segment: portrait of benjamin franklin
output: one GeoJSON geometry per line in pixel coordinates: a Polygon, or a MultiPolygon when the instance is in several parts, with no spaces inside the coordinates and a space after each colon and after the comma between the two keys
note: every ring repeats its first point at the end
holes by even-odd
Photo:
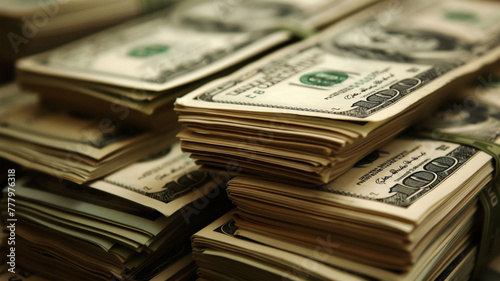
{"type": "Polygon", "coordinates": [[[322,47],[332,53],[343,56],[348,57],[412,63],[433,64],[449,63],[454,64],[459,64],[471,56],[471,46],[452,36],[424,30],[418,30],[406,28],[400,29],[396,27],[381,27],[368,31],[360,27],[348,30],[322,43],[322,47]]]}
{"type": "Polygon", "coordinates": [[[464,106],[459,106],[463,103],[456,102],[444,105],[442,108],[428,119],[429,121],[422,123],[429,125],[423,127],[429,130],[438,130],[442,132],[457,134],[484,140],[491,141],[495,140],[500,133],[500,109],[494,106],[481,103],[474,104],[475,106],[468,108],[464,106]]]}

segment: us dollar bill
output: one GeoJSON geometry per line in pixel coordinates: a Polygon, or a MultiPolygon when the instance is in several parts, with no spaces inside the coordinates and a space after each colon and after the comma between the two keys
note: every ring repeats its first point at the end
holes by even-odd
{"type": "MultiPolygon", "coordinates": [[[[430,118],[420,127],[430,133],[429,137],[439,139],[441,135],[448,136],[451,142],[453,136],[463,136],[476,141],[485,145],[489,143],[497,143],[500,136],[500,108],[492,104],[485,103],[484,101],[476,98],[466,100],[458,100],[448,103],[446,107],[439,111],[430,118]]],[[[498,91],[496,96],[500,96],[500,91],[498,91]]]]}
{"type": "MultiPolygon", "coordinates": [[[[437,204],[446,198],[453,198],[460,200],[466,196],[469,200],[480,193],[483,187],[491,180],[494,169],[491,163],[491,157],[486,154],[468,146],[448,142],[429,139],[420,139],[412,137],[399,137],[366,157],[343,175],[324,185],[310,189],[271,181],[239,176],[234,178],[229,182],[228,193],[231,199],[237,196],[242,186],[258,188],[268,192],[276,192],[299,198],[312,205],[336,204],[358,208],[364,212],[382,214],[390,216],[392,220],[377,216],[377,222],[390,228],[394,227],[403,231],[410,232],[418,221],[423,220],[431,210],[442,206],[437,204]],[[482,184],[472,186],[468,184],[471,180],[480,181],[482,184]],[[394,219],[399,222],[394,225],[394,219]]],[[[290,204],[280,199],[280,204],[290,204]]],[[[439,215],[447,214],[443,212],[439,215]]]]}
{"type": "Polygon", "coordinates": [[[500,105],[498,101],[500,90],[498,86],[498,77],[491,73],[486,78],[480,75],[476,81],[476,85],[470,87],[432,116],[427,121],[421,123],[423,128],[418,134],[434,139],[442,140],[471,146],[489,154],[493,159],[493,163],[495,167],[494,178],[491,184],[478,195],[480,200],[483,214],[481,224],[482,230],[478,258],[476,265],[475,276],[479,275],[479,271],[488,267],[488,263],[499,252],[498,233],[500,229],[499,220],[500,212],[497,199],[500,195],[500,187],[498,183],[498,173],[500,165],[499,125],[500,119],[500,105]]]}
{"type": "Polygon", "coordinates": [[[211,198],[215,198],[219,193],[224,191],[220,190],[218,185],[224,182],[226,178],[216,176],[205,172],[199,171],[197,166],[187,153],[183,153],[180,147],[180,143],[177,142],[168,148],[162,151],[130,165],[97,181],[90,184],[90,187],[116,195],[155,209],[166,216],[170,216],[186,205],[198,200],[207,200],[211,198]]]}
{"type": "Polygon", "coordinates": [[[466,164],[476,155],[477,150],[468,146],[437,141],[399,138],[389,144],[375,151],[360,161],[349,171],[332,182],[317,189],[322,191],[340,195],[375,201],[400,207],[409,207],[418,200],[422,199],[427,194],[447,180],[466,164]]]}
{"type": "Polygon", "coordinates": [[[500,78],[499,73],[489,73],[484,75],[478,76],[474,83],[467,88],[461,91],[457,96],[443,104],[439,110],[417,127],[421,130],[425,130],[434,133],[437,138],[441,133],[460,135],[486,142],[495,142],[500,136],[500,104],[499,100],[500,96],[500,78]]]}
{"type": "Polygon", "coordinates": [[[174,145],[158,153],[152,155],[104,178],[103,181],[115,185],[124,187],[164,202],[169,202],[175,199],[189,191],[194,187],[198,186],[207,179],[207,174],[197,171],[197,167],[189,156],[181,151],[179,142],[174,145]]]}
{"type": "Polygon", "coordinates": [[[174,9],[101,33],[47,53],[21,61],[18,65],[18,69],[29,72],[87,81],[106,83],[111,85],[155,91],[164,91],[204,77],[287,40],[291,32],[276,32],[284,28],[309,29],[317,27],[373,2],[369,0],[357,1],[355,5],[345,0],[317,0],[306,3],[294,0],[280,1],[220,1],[197,0],[180,2],[174,9]]]}
{"type": "Polygon", "coordinates": [[[199,89],[177,100],[179,106],[258,112],[284,113],[344,120],[375,121],[385,120],[406,110],[453,79],[475,71],[481,66],[496,60],[500,52],[498,47],[500,30],[499,15],[500,5],[491,2],[441,1],[437,4],[433,1],[405,1],[397,3],[386,1],[325,31],[321,35],[276,53],[227,77],[199,89]],[[424,20],[422,13],[427,15],[424,20]]]}
{"type": "Polygon", "coordinates": [[[480,94],[475,96],[467,95],[461,99],[450,100],[434,114],[423,122],[416,129],[432,132],[436,139],[413,139],[403,138],[397,139],[387,146],[375,151],[357,163],[351,171],[347,172],[347,176],[338,178],[335,183],[324,189],[335,193],[373,200],[399,206],[409,206],[455,173],[456,170],[465,165],[480,151],[464,144],[445,142],[437,140],[441,134],[449,134],[465,136],[483,143],[486,148],[489,143],[497,142],[500,138],[500,107],[492,103],[488,103],[491,99],[500,97],[500,90],[490,88],[486,95],[480,94]],[[369,194],[365,187],[370,185],[369,194]]]}
{"type": "Polygon", "coordinates": [[[485,159],[489,158],[478,149],[464,144],[447,142],[439,140],[439,135],[448,134],[463,136],[473,139],[485,147],[491,147],[500,140],[500,107],[489,101],[500,98],[500,90],[496,88],[481,89],[477,95],[469,95],[477,88],[472,87],[463,91],[468,94],[462,95],[462,99],[450,100],[434,114],[417,126],[415,130],[430,132],[431,139],[416,139],[412,137],[402,137],[371,153],[360,161],[349,171],[345,175],[318,189],[340,195],[366,199],[402,207],[408,207],[418,200],[425,197],[430,191],[449,180],[461,169],[468,166],[473,169],[479,169],[480,165],[470,165],[471,159],[480,157],[485,159]]]}

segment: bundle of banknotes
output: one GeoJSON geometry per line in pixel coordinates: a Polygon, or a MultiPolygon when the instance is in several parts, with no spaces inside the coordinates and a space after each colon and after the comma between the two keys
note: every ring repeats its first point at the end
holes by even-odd
{"type": "MultiPolygon", "coordinates": [[[[212,1],[184,1],[171,9],[111,29],[58,49],[22,60],[18,64],[17,84],[38,94],[42,102],[11,85],[2,88],[0,156],[23,166],[55,177],[30,172],[16,180],[16,217],[20,220],[16,227],[17,245],[15,250],[18,268],[50,280],[190,280],[194,278],[189,236],[230,208],[223,187],[228,177],[196,171],[195,163],[180,151],[180,143],[173,144],[176,124],[172,105],[175,98],[226,70],[288,41],[296,36],[306,36],[315,29],[341,18],[373,2],[365,0],[353,4],[343,0],[321,0],[306,4],[298,1],[256,1],[249,3],[238,1],[223,2],[213,5],[212,1]],[[146,155],[152,155],[147,159],[139,160],[146,155]]],[[[67,20],[77,21],[86,16],[84,7],[95,8],[101,3],[85,2],[70,15],[69,3],[64,11],[67,20]]],[[[12,191],[6,187],[2,202],[2,218],[8,218],[12,191]]],[[[62,35],[54,33],[62,20],[55,18],[39,38],[62,35]]],[[[118,10],[117,5],[128,5],[138,1],[104,3],[110,10],[118,10]]],[[[100,9],[91,16],[98,18],[105,10],[100,9]]],[[[38,51],[44,48],[33,43],[32,48],[38,51]]],[[[10,266],[8,278],[16,278],[10,266]]],[[[60,40],[71,40],[71,36],[62,36],[60,40]]],[[[50,6],[56,10],[62,6],[50,6]]]]}
{"type": "Polygon", "coordinates": [[[42,54],[24,59],[17,64],[18,80],[22,87],[34,90],[51,102],[98,115],[114,118],[121,121],[147,127],[163,126],[166,122],[175,122],[176,117],[171,110],[175,98],[198,86],[224,71],[288,41],[296,33],[302,36],[365,6],[374,1],[368,0],[352,2],[345,0],[321,0],[307,3],[295,0],[278,1],[233,1],[217,3],[206,1],[183,1],[173,8],[105,31],[42,54]]]}
{"type": "Polygon", "coordinates": [[[474,268],[483,260],[491,258],[498,250],[494,241],[498,238],[498,184],[494,181],[495,171],[491,155],[467,145],[413,135],[417,131],[430,132],[435,136],[457,135],[473,139],[479,146],[488,147],[500,142],[500,88],[473,88],[460,93],[461,99],[451,101],[420,126],[411,130],[412,134],[400,136],[361,160],[349,171],[327,184],[311,189],[273,181],[237,175],[228,184],[228,196],[238,207],[236,211],[196,234],[193,239],[194,257],[205,280],[231,280],[228,276],[239,270],[246,271],[258,270],[264,276],[285,277],[289,280],[471,280],[474,268]],[[270,262],[271,255],[282,255],[281,259],[270,262]],[[232,263],[232,267],[220,266],[228,260],[232,263]],[[252,243],[264,246],[247,247],[252,243]],[[352,274],[348,279],[344,274],[352,274]],[[480,93],[472,96],[466,94],[480,93]]]}
{"type": "Polygon", "coordinates": [[[124,166],[140,159],[149,154],[161,151],[171,145],[176,132],[175,128],[166,127],[160,130],[148,131],[119,125],[108,118],[99,118],[82,114],[78,114],[64,109],[51,107],[40,104],[35,95],[20,91],[12,84],[0,88],[0,157],[7,159],[31,169],[38,170],[65,179],[79,183],[83,183],[103,176],[124,166]]]}
{"type": "MultiPolygon", "coordinates": [[[[194,275],[194,265],[191,258],[190,235],[197,231],[214,218],[229,210],[230,206],[224,188],[225,178],[198,171],[196,166],[186,153],[181,152],[179,142],[166,149],[143,159],[88,185],[80,185],[37,174],[26,176],[17,180],[15,189],[16,245],[15,253],[18,265],[51,280],[141,280],[183,280],[194,275]]],[[[9,201],[5,195],[1,202],[3,217],[9,217],[7,213],[9,201]]],[[[4,188],[3,193],[13,192],[12,189],[4,188]]]]}
{"type": "Polygon", "coordinates": [[[65,40],[148,11],[159,11],[57,48],[18,60],[16,83],[0,88],[0,165],[10,172],[0,178],[10,183],[0,194],[3,230],[0,248],[9,255],[0,257],[0,280],[131,280],[305,280],[488,280],[498,272],[494,257],[500,229],[500,189],[496,183],[500,162],[500,106],[499,78],[481,73],[497,68],[500,57],[500,4],[493,1],[292,0],[84,1],[4,1],[0,5],[0,28],[7,35],[9,50],[0,54],[0,63],[65,40]],[[473,77],[480,83],[462,88],[473,77]],[[15,246],[4,243],[14,234],[15,246]],[[18,47],[19,54],[7,54],[18,47]]]}
{"type": "Polygon", "coordinates": [[[280,178],[284,181],[308,184],[323,184],[329,182],[352,167],[355,163],[375,149],[386,143],[404,129],[429,112],[467,77],[496,61],[500,56],[499,40],[500,28],[498,13],[500,4],[488,1],[407,1],[385,1],[335,25],[314,37],[285,48],[247,66],[229,76],[203,86],[177,100],[176,105],[180,122],[188,127],[180,135],[183,149],[207,169],[230,170],[236,174],[244,173],[263,177],[280,178]]]}
{"type": "Polygon", "coordinates": [[[4,36],[0,43],[0,82],[6,81],[12,77],[15,60],[31,54],[38,53],[85,36],[104,28],[108,27],[140,15],[154,11],[160,8],[171,6],[175,1],[112,0],[90,0],[85,1],[79,0],[47,0],[33,1],[5,0],[0,2],[0,33],[4,36]]]}

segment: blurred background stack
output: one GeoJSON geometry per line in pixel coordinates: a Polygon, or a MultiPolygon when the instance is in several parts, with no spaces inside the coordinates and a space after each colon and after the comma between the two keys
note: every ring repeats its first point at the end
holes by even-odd
{"type": "Polygon", "coordinates": [[[149,17],[136,20],[54,50],[22,60],[17,65],[17,81],[25,88],[37,91],[46,101],[105,118],[142,127],[164,127],[176,122],[176,117],[172,109],[175,98],[264,54],[293,39],[295,33],[305,35],[374,1],[370,0],[358,1],[354,4],[347,1],[320,0],[310,3],[289,0],[276,2],[268,1],[240,1],[218,4],[211,1],[183,1],[170,9],[158,12],[149,17]]]}
{"type": "Polygon", "coordinates": [[[0,32],[5,35],[0,44],[0,153],[3,188],[0,204],[3,228],[0,280],[346,280],[495,280],[499,275],[496,242],[500,228],[498,169],[493,158],[477,147],[500,153],[492,143],[500,137],[500,98],[498,62],[500,55],[500,5],[492,1],[456,1],[294,0],[256,1],[220,0],[156,1],[142,0],[70,1],[54,0],[32,1],[7,0],[0,3],[0,32]]]}
{"type": "Polygon", "coordinates": [[[89,1],[46,0],[40,1],[29,1],[7,0],[0,3],[0,31],[4,36],[0,43],[0,82],[6,82],[13,78],[15,61],[19,58],[44,51],[62,44],[67,43],[105,28],[153,11],[172,5],[175,1],[108,0],[104,1],[93,0],[89,1]]]}

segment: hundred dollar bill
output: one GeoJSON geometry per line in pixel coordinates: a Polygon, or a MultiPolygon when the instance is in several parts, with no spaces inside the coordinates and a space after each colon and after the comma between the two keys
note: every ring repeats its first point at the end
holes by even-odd
{"type": "Polygon", "coordinates": [[[476,83],[463,91],[454,99],[450,101],[438,112],[419,125],[420,129],[417,134],[428,138],[469,145],[485,152],[492,156],[495,167],[495,182],[480,194],[481,204],[484,214],[482,224],[481,238],[475,275],[477,278],[479,271],[488,267],[488,262],[495,257],[500,250],[498,242],[498,233],[500,229],[500,209],[497,203],[500,196],[500,187],[498,183],[498,173],[500,165],[500,132],[499,128],[500,116],[500,105],[497,100],[500,95],[500,88],[498,88],[498,76],[491,72],[487,77],[481,76],[477,78],[476,83]]]}
{"type": "Polygon", "coordinates": [[[417,103],[454,79],[476,71],[480,67],[496,60],[500,52],[498,45],[500,26],[498,19],[499,4],[488,1],[445,1],[393,2],[387,1],[346,20],[341,24],[335,25],[316,37],[278,52],[227,77],[200,88],[176,101],[179,106],[196,108],[257,113],[274,113],[358,121],[377,121],[386,120],[407,111],[417,103]],[[419,15],[426,13],[425,19],[419,15]]]}
{"type": "Polygon", "coordinates": [[[489,1],[406,1],[398,2],[384,1],[324,31],[317,36],[278,51],[228,76],[207,84],[178,99],[175,108],[179,115],[179,121],[188,126],[179,136],[183,142],[183,146],[205,169],[218,170],[230,164],[240,168],[240,172],[250,175],[280,177],[284,182],[300,181],[305,185],[325,184],[336,178],[369,153],[387,142],[424,115],[433,111],[460,82],[458,78],[473,74],[482,67],[496,61],[500,54],[498,43],[500,28],[497,20],[500,4],[489,1]],[[383,41],[389,42],[390,48],[380,47],[383,41]],[[353,42],[359,45],[345,47],[353,42]],[[420,14],[430,15],[423,19],[420,14]]]}
{"type": "Polygon", "coordinates": [[[91,183],[89,187],[84,186],[78,187],[69,183],[59,183],[55,180],[44,178],[30,178],[18,181],[18,185],[23,188],[17,194],[18,198],[17,202],[19,211],[21,216],[37,217],[42,220],[55,221],[59,224],[84,229],[88,232],[94,232],[98,235],[112,237],[135,248],[145,245],[155,248],[154,241],[167,227],[173,229],[182,229],[184,224],[191,224],[192,228],[196,228],[200,221],[210,216],[214,210],[210,208],[213,200],[219,204],[217,213],[225,207],[221,199],[225,193],[222,187],[227,178],[198,171],[194,161],[179,149],[181,144],[177,143],[167,149],[128,166],[98,181],[91,183]],[[39,181],[44,181],[45,185],[40,185],[39,181]]]}
{"type": "MultiPolygon", "coordinates": [[[[484,167],[489,165],[491,170],[491,157],[477,149],[463,144],[447,142],[435,139],[421,139],[413,137],[401,136],[382,148],[376,150],[361,160],[349,171],[335,180],[323,186],[316,187],[314,191],[299,189],[303,195],[311,196],[309,192],[313,193],[320,192],[342,197],[358,198],[353,203],[359,199],[373,201],[355,205],[360,208],[368,209],[381,203],[388,206],[372,210],[412,221],[418,221],[433,205],[452,193],[447,188],[441,189],[442,185],[455,185],[454,189],[459,187],[455,184],[462,182],[484,167]],[[473,174],[466,171],[474,169],[473,174]]],[[[453,99],[449,101],[439,110],[419,125],[418,130],[432,130],[438,138],[440,133],[449,133],[463,135],[487,142],[500,142],[500,107],[489,102],[500,97],[500,90],[495,88],[489,88],[486,96],[480,92],[476,96],[466,95],[473,90],[465,89],[465,98],[461,93],[462,99],[453,99]]],[[[313,200],[320,203],[319,197],[313,200]]]]}
{"type": "Polygon", "coordinates": [[[168,217],[179,211],[188,222],[191,215],[199,214],[202,210],[196,210],[195,206],[189,207],[185,206],[199,201],[198,206],[203,206],[209,199],[213,199],[225,192],[219,188],[228,178],[221,175],[211,174],[199,171],[193,160],[189,158],[189,154],[181,152],[180,143],[177,142],[163,151],[135,163],[90,184],[90,187],[127,199],[131,200],[154,209],[168,217]]]}
{"type": "Polygon", "coordinates": [[[436,138],[439,137],[439,133],[443,133],[466,136],[481,141],[498,143],[497,139],[500,137],[500,104],[499,100],[500,94],[500,73],[491,73],[479,76],[470,86],[459,92],[457,96],[443,104],[441,108],[418,126],[419,129],[430,131],[434,133],[436,138]]]}
{"type": "MultiPolygon", "coordinates": [[[[357,212],[370,213],[370,219],[375,221],[380,227],[392,229],[396,231],[409,234],[436,209],[445,208],[438,203],[446,199],[453,200],[466,196],[470,200],[482,190],[478,186],[469,186],[467,191],[463,190],[472,177],[479,180],[483,186],[488,182],[484,179],[490,179],[493,169],[490,156],[473,148],[462,145],[431,140],[419,139],[398,138],[366,157],[350,170],[340,177],[325,185],[310,189],[295,187],[291,185],[246,177],[236,177],[229,182],[228,192],[231,198],[245,198],[247,191],[243,187],[249,187],[248,192],[255,189],[264,192],[277,192],[284,195],[274,198],[282,206],[289,206],[292,202],[286,203],[289,197],[299,198],[307,205],[322,204],[335,206],[339,210],[343,207],[354,208],[357,212]]],[[[447,212],[442,212],[438,215],[433,213],[434,218],[446,216],[447,212]]]]}
{"type": "MultiPolygon", "coordinates": [[[[277,245],[279,239],[283,239],[279,248],[293,248],[293,252],[309,255],[314,255],[315,238],[321,237],[321,245],[328,245],[327,252],[338,257],[316,256],[320,260],[355,270],[344,258],[360,261],[369,254],[377,257],[370,262],[364,261],[365,265],[379,263],[377,267],[388,268],[390,262],[402,262],[406,259],[400,250],[409,253],[413,263],[418,264],[419,258],[426,255],[422,249],[428,249],[444,229],[463,224],[466,217],[473,218],[476,209],[469,209],[480,200],[482,212],[491,218],[480,222],[490,226],[482,229],[481,243],[478,247],[476,268],[481,268],[482,260],[494,254],[495,245],[487,243],[494,240],[499,226],[489,221],[496,219],[497,194],[493,174],[492,157],[474,147],[464,144],[439,140],[438,136],[450,134],[471,137],[484,148],[494,147],[500,136],[500,122],[499,108],[493,104],[484,102],[494,96],[495,90],[491,88],[487,100],[481,95],[474,96],[458,94],[462,99],[451,100],[447,105],[421,123],[421,127],[432,131],[436,138],[423,139],[412,136],[401,136],[365,157],[346,173],[329,183],[311,190],[267,180],[237,177],[229,182],[228,194],[240,211],[236,217],[236,222],[241,228],[240,235],[271,245],[277,245]],[[375,245],[383,246],[388,256],[384,257],[375,245]],[[395,261],[390,261],[390,256],[397,257],[395,261]],[[390,249],[399,249],[393,255],[390,249]],[[359,250],[349,252],[352,247],[359,250]],[[259,198],[267,198],[262,203],[259,198]]],[[[389,273],[366,267],[362,272],[371,272],[372,276],[385,276],[382,280],[389,280],[389,273]]],[[[412,131],[424,130],[415,127],[412,131]]]]}
{"type": "Polygon", "coordinates": [[[309,30],[323,26],[369,4],[374,0],[357,1],[353,3],[343,0],[317,0],[306,3],[294,0],[280,1],[201,1],[193,0],[180,3],[170,10],[102,32],[52,51],[22,60],[17,65],[21,85],[34,89],[49,96],[57,95],[54,99],[69,100],[68,95],[83,96],[87,99],[104,100],[128,107],[148,115],[155,113],[159,108],[172,101],[172,95],[177,96],[187,91],[183,87],[250,58],[289,40],[293,33],[289,31],[279,31],[284,29],[309,30]]]}
{"type": "Polygon", "coordinates": [[[490,156],[467,146],[439,141],[398,138],[367,157],[356,166],[329,184],[312,189],[303,188],[267,180],[238,176],[229,182],[228,195],[239,210],[235,219],[241,230],[238,234],[265,244],[284,249],[333,265],[337,265],[352,271],[359,272],[381,280],[415,280],[417,275],[438,271],[434,266],[443,259],[449,259],[456,247],[465,247],[477,208],[477,197],[492,179],[493,169],[490,156]],[[459,239],[464,239],[465,244],[457,243],[459,239]],[[403,271],[396,274],[392,270],[403,271]]]}

